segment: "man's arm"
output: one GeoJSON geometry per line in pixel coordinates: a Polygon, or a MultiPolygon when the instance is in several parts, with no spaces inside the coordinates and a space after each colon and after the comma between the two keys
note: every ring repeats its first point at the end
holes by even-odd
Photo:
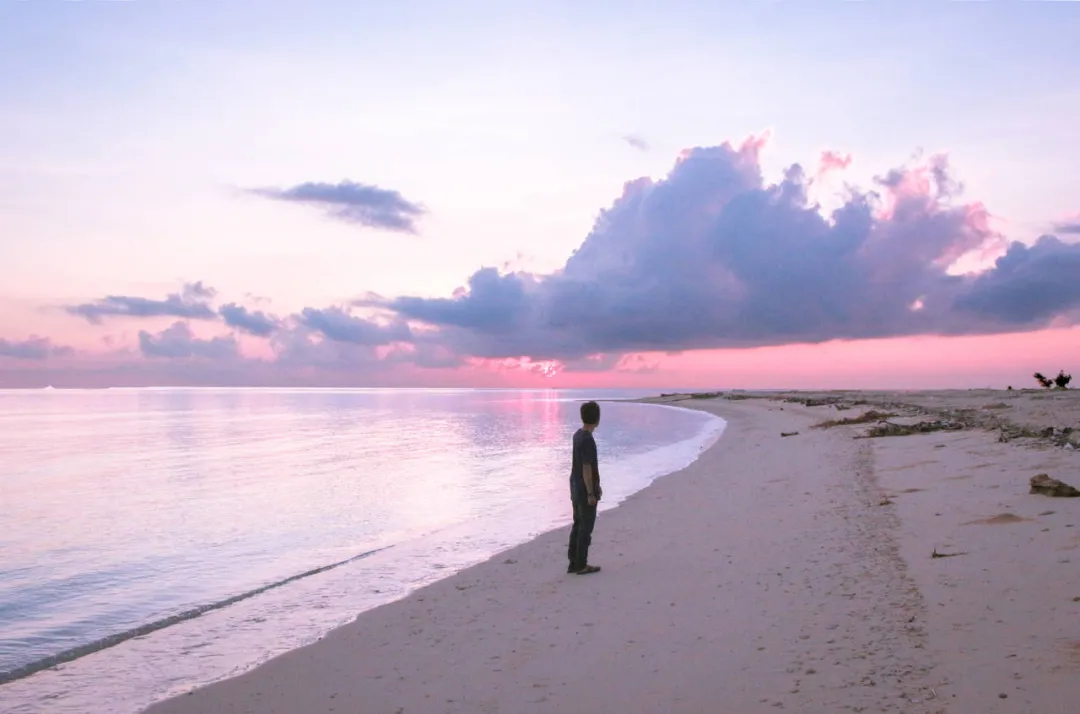
{"type": "Polygon", "coordinates": [[[587,494],[591,504],[594,505],[600,494],[598,460],[595,441],[590,438],[585,443],[583,463],[582,465],[583,477],[587,494]]]}

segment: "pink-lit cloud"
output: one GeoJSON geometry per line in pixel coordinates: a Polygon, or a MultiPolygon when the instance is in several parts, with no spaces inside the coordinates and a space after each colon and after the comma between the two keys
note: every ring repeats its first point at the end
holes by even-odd
{"type": "Polygon", "coordinates": [[[849,167],[853,160],[851,154],[847,154],[830,150],[826,150],[821,153],[817,174],[819,178],[824,176],[829,173],[843,170],[849,167]]]}
{"type": "MultiPolygon", "coordinates": [[[[630,180],[561,269],[548,273],[482,267],[447,297],[379,296],[358,286],[353,301],[280,315],[234,302],[216,305],[216,291],[196,281],[163,298],[111,295],[67,307],[68,312],[98,326],[113,321],[180,320],[137,332],[141,359],[114,349],[115,364],[98,368],[97,378],[117,377],[126,358],[140,378],[249,382],[314,383],[395,383],[402,379],[487,382],[619,379],[640,382],[670,377],[695,354],[730,355],[785,345],[846,345],[938,335],[1016,335],[1076,323],[1080,307],[1080,246],[1046,235],[1032,245],[1011,242],[993,229],[987,207],[965,197],[945,155],[922,157],[880,175],[871,190],[848,189],[841,206],[825,216],[807,196],[810,179],[798,163],[787,168],[778,182],[765,181],[759,160],[767,135],[732,144],[684,150],[665,178],[630,180]],[[975,272],[955,272],[954,265],[971,255],[996,262],[975,272]]],[[[817,173],[846,167],[851,156],[825,151],[817,173]]]]}
{"type": "Polygon", "coordinates": [[[659,181],[641,179],[627,184],[621,197],[600,215],[592,232],[560,271],[544,275],[483,268],[469,278],[468,285],[447,298],[399,297],[382,301],[382,307],[406,319],[438,326],[440,339],[460,354],[497,359],[527,355],[534,360],[578,361],[587,355],[819,342],[923,334],[991,333],[1040,329],[1080,308],[1080,249],[1048,235],[1032,247],[1013,242],[994,267],[975,275],[950,275],[949,268],[959,258],[975,250],[999,254],[1008,242],[991,228],[987,211],[979,202],[961,200],[963,187],[952,177],[946,156],[938,155],[885,173],[877,181],[877,190],[853,194],[827,218],[806,199],[807,178],[799,165],[792,165],[779,183],[764,182],[757,157],[764,140],[754,137],[744,143],[684,151],[667,177],[659,181]]]}

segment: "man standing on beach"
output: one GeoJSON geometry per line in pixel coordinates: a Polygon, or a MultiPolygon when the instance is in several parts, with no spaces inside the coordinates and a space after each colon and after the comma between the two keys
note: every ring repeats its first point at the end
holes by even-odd
{"type": "Polygon", "coordinates": [[[570,535],[568,551],[568,573],[587,574],[598,572],[601,567],[588,564],[587,556],[597,512],[597,504],[602,495],[600,484],[596,443],[592,433],[600,421],[600,407],[594,400],[581,405],[580,412],[583,425],[573,436],[573,451],[570,487],[573,510],[573,524],[570,535]]]}

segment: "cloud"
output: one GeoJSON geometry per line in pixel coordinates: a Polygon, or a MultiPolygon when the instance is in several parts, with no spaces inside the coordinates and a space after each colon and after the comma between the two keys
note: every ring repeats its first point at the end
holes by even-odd
{"type": "Polygon", "coordinates": [[[219,313],[227,325],[252,335],[263,337],[267,337],[281,327],[281,321],[261,311],[250,311],[246,308],[235,303],[228,303],[219,308],[219,313]]]}
{"type": "Polygon", "coordinates": [[[238,347],[236,339],[232,336],[201,339],[195,337],[187,323],[179,321],[155,335],[143,330],[138,333],[140,351],[145,357],[172,359],[203,358],[211,360],[226,360],[238,357],[238,347]]]}
{"type": "Polygon", "coordinates": [[[142,318],[168,316],[189,319],[212,320],[217,319],[217,313],[207,304],[217,293],[200,281],[192,283],[186,283],[180,293],[169,294],[164,300],[157,300],[131,296],[111,295],[89,303],[65,307],[68,313],[80,316],[93,324],[100,324],[103,318],[116,316],[142,318]]]}
{"type": "Polygon", "coordinates": [[[410,342],[414,336],[406,322],[400,320],[384,325],[374,321],[354,316],[337,307],[326,309],[306,308],[295,318],[299,324],[334,341],[372,347],[391,344],[397,342],[410,342]]]}
{"type": "Polygon", "coordinates": [[[645,152],[649,151],[651,147],[648,141],[638,135],[630,134],[622,137],[624,142],[633,148],[645,152]]]}
{"type": "Polygon", "coordinates": [[[1080,221],[1076,222],[1068,222],[1055,224],[1054,229],[1056,233],[1075,235],[1080,235],[1080,221]]]}
{"type": "Polygon", "coordinates": [[[840,171],[849,167],[852,161],[852,155],[830,150],[826,150],[821,153],[819,162],[818,175],[819,177],[833,171],[840,171]]]}
{"type": "Polygon", "coordinates": [[[638,354],[597,354],[578,359],[546,360],[535,360],[529,356],[494,358],[471,358],[465,361],[473,366],[492,371],[506,373],[514,372],[529,373],[551,377],[563,374],[578,373],[597,373],[648,374],[659,371],[659,363],[653,358],[638,354]]]}
{"type": "MultiPolygon", "coordinates": [[[[427,336],[459,355],[496,359],[528,356],[533,360],[580,361],[592,355],[782,344],[925,334],[988,333],[1042,328],[1080,305],[1080,247],[1047,238],[1030,248],[1015,243],[996,265],[979,275],[954,275],[948,269],[958,258],[973,252],[991,252],[1006,241],[989,227],[989,215],[981,203],[961,201],[963,186],[953,178],[946,156],[938,155],[883,173],[869,192],[848,187],[843,205],[826,217],[807,197],[808,179],[798,163],[789,167],[780,181],[766,183],[758,159],[763,140],[751,139],[736,147],[731,144],[685,150],[663,180],[640,179],[627,183],[620,198],[600,214],[590,234],[560,270],[547,274],[481,268],[451,298],[370,297],[364,302],[438,329],[427,336]]],[[[844,164],[846,157],[830,153],[832,165],[844,164]]]]}
{"type": "Polygon", "coordinates": [[[1017,242],[1012,243],[1005,255],[997,260],[994,269],[979,276],[967,291],[958,300],[958,305],[966,310],[990,316],[1005,323],[1020,326],[1043,323],[1080,306],[1080,244],[1066,244],[1054,236],[1041,236],[1031,247],[1017,242]]]}
{"type": "MultiPolygon", "coordinates": [[[[470,374],[648,373],[658,367],[651,353],[936,334],[987,334],[1033,330],[1080,320],[1080,246],[1047,235],[1032,245],[1010,243],[992,228],[986,207],[967,198],[945,155],[918,156],[906,165],[881,172],[867,190],[845,185],[838,209],[827,214],[807,197],[814,182],[799,163],[787,167],[776,181],[763,178],[759,155],[765,140],[754,137],[742,143],[692,148],[681,153],[665,178],[629,180],[613,203],[600,212],[590,233],[559,269],[549,273],[484,266],[467,278],[464,286],[444,297],[360,295],[346,306],[312,307],[282,318],[232,302],[213,309],[214,290],[195,282],[163,300],[115,296],[67,309],[95,323],[107,316],[173,316],[181,320],[159,333],[139,332],[138,340],[147,370],[194,378],[201,373],[321,384],[329,380],[392,382],[430,370],[472,365],[487,371],[470,374]],[[197,339],[185,319],[219,319],[235,330],[266,338],[274,358],[264,361],[241,357],[236,336],[197,339]],[[963,273],[955,266],[972,264],[972,256],[992,263],[978,272],[963,273]]],[[[40,337],[25,343],[0,342],[0,354],[42,355],[40,337]]],[[[827,151],[813,170],[842,168],[851,157],[827,151]]]]}
{"type": "Polygon", "coordinates": [[[53,345],[50,339],[33,336],[25,340],[15,342],[0,338],[0,358],[8,357],[14,359],[32,361],[42,361],[52,356],[67,356],[73,354],[74,350],[70,347],[53,345]]]}
{"type": "Polygon", "coordinates": [[[193,283],[185,283],[182,292],[182,298],[189,300],[209,300],[214,298],[218,292],[214,289],[204,285],[202,281],[197,281],[193,283]]]}
{"type": "Polygon", "coordinates": [[[455,298],[447,299],[430,299],[411,297],[401,297],[382,303],[407,318],[419,320],[434,325],[458,327],[488,334],[502,334],[512,329],[516,323],[528,318],[533,305],[530,293],[537,289],[538,280],[527,273],[514,273],[504,276],[494,268],[482,268],[469,278],[468,289],[455,298]]]}
{"type": "Polygon", "coordinates": [[[254,189],[250,193],[274,200],[295,202],[320,207],[332,217],[349,223],[407,233],[417,233],[416,220],[426,213],[426,209],[421,205],[405,199],[399,192],[345,180],[337,184],[307,182],[285,189],[272,188],[254,189]]]}
{"type": "MultiPolygon", "coordinates": [[[[397,366],[409,365],[427,369],[444,369],[462,366],[466,362],[464,358],[441,343],[437,334],[415,333],[404,320],[394,317],[382,322],[357,316],[339,307],[320,309],[309,307],[290,318],[291,327],[277,331],[271,340],[278,364],[292,368],[317,368],[331,370],[354,370],[361,367],[368,373],[384,372],[397,366]]],[[[365,298],[355,301],[356,305],[363,306],[382,298],[370,293],[365,298]]]]}
{"type": "Polygon", "coordinates": [[[279,330],[272,339],[276,366],[285,372],[316,378],[318,374],[338,374],[351,383],[362,377],[385,379],[400,368],[446,369],[462,366],[466,361],[438,343],[426,340],[420,335],[409,335],[406,325],[385,325],[349,315],[336,307],[325,310],[308,309],[305,320],[288,329],[279,330]],[[308,324],[317,325],[318,329],[310,328],[308,324]]]}

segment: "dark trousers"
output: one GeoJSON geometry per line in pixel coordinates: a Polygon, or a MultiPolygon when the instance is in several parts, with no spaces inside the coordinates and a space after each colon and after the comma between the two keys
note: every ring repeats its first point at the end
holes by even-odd
{"type": "Polygon", "coordinates": [[[568,557],[572,569],[577,570],[585,567],[588,563],[587,557],[597,513],[597,505],[590,506],[587,500],[573,500],[573,524],[570,535],[568,549],[568,557]]]}

